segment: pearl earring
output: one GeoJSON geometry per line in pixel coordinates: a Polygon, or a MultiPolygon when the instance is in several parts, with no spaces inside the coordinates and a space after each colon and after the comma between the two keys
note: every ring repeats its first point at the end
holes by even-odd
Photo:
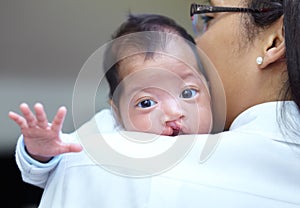
{"type": "Polygon", "coordinates": [[[260,55],[258,58],[257,56],[256,62],[259,66],[260,65],[263,63],[263,59],[260,55]]]}

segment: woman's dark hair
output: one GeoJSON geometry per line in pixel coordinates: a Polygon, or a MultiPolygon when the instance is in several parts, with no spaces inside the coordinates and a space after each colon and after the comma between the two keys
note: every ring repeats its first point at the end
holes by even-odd
{"type": "MultiPolygon", "coordinates": [[[[283,94],[281,100],[288,100],[292,99],[296,103],[298,107],[298,111],[300,111],[300,37],[299,39],[300,31],[300,0],[248,0],[248,7],[255,8],[264,8],[269,7],[273,8],[276,7],[277,9],[264,13],[251,13],[253,24],[257,28],[264,28],[269,26],[283,16],[284,20],[284,32],[286,51],[286,60],[288,79],[285,85],[282,90],[283,94]]],[[[284,122],[284,119],[289,119],[289,116],[285,113],[284,105],[280,116],[283,118],[283,124],[287,125],[291,122],[284,122]]],[[[253,28],[249,27],[246,30],[250,35],[253,28]]],[[[296,132],[294,127],[290,126],[292,131],[296,132]]]]}
{"type": "MultiPolygon", "coordinates": [[[[177,35],[183,38],[188,45],[190,45],[194,53],[198,63],[198,66],[202,71],[205,77],[205,74],[199,59],[195,41],[193,37],[182,27],[176,23],[173,19],[162,15],[154,14],[129,14],[127,19],[117,30],[112,36],[112,40],[116,40],[121,39],[121,41],[115,41],[107,48],[104,61],[104,69],[107,70],[105,74],[106,78],[108,82],[110,91],[109,94],[109,98],[113,100],[115,104],[118,104],[118,96],[114,95],[116,89],[120,83],[120,79],[118,71],[119,66],[119,62],[121,61],[119,53],[123,53],[127,51],[132,47],[137,49],[137,51],[151,51],[145,53],[146,59],[153,56],[153,52],[157,51],[161,51],[165,46],[165,45],[168,40],[167,33],[177,35]],[[141,33],[141,35],[128,35],[133,33],[137,34],[141,32],[162,32],[160,33],[141,33]]],[[[180,46],[179,44],[178,50],[180,50],[180,46]]]]}

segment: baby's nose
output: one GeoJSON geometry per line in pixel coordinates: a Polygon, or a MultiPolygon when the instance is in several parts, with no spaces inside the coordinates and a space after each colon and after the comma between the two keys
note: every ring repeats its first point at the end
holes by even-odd
{"type": "Polygon", "coordinates": [[[178,103],[174,102],[172,104],[166,105],[163,111],[164,111],[165,116],[165,120],[166,122],[170,121],[174,121],[179,120],[183,117],[183,111],[181,107],[178,103]]]}

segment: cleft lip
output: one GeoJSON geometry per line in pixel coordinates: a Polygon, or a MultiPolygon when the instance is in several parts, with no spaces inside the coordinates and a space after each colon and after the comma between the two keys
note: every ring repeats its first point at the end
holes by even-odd
{"type": "Polygon", "coordinates": [[[175,129],[174,131],[173,129],[173,134],[170,136],[178,136],[179,134],[179,130],[175,129]]]}
{"type": "Polygon", "coordinates": [[[162,133],[162,135],[169,136],[177,136],[181,134],[184,134],[183,129],[184,128],[181,122],[177,120],[172,120],[174,121],[170,121],[166,122],[166,124],[162,133]]]}
{"type": "Polygon", "coordinates": [[[174,128],[175,127],[166,127],[162,133],[162,135],[169,136],[179,136],[177,135],[183,134],[182,129],[178,127],[174,128]]]}
{"type": "Polygon", "coordinates": [[[166,122],[165,131],[165,135],[172,136],[178,136],[179,134],[183,134],[182,129],[183,127],[181,122],[177,120],[173,120],[175,121],[170,121],[166,122]]]}
{"type": "Polygon", "coordinates": [[[174,130],[173,128],[173,132],[171,136],[178,136],[180,132],[180,128],[175,128],[174,130]]]}

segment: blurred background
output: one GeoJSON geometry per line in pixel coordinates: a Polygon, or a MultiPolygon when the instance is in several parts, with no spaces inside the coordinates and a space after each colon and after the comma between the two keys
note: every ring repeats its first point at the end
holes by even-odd
{"type": "MultiPolygon", "coordinates": [[[[0,156],[3,173],[1,191],[2,204],[9,204],[9,207],[37,207],[42,192],[39,188],[23,183],[15,162],[15,146],[21,131],[16,124],[8,118],[8,112],[12,110],[19,113],[19,106],[22,102],[26,102],[32,107],[34,103],[39,102],[43,103],[50,122],[59,107],[63,105],[67,107],[68,113],[62,130],[67,133],[75,130],[72,118],[72,98],[73,88],[78,74],[85,62],[93,52],[110,40],[111,35],[125,19],[128,13],[153,13],[166,15],[174,19],[192,33],[189,11],[189,6],[192,1],[180,0],[126,0],[122,1],[112,0],[106,1],[100,0],[0,0],[0,97],[1,101],[0,120],[0,156]]],[[[103,86],[103,91],[100,92],[97,107],[100,109],[107,106],[107,92],[103,86]]],[[[81,124],[90,119],[90,115],[86,115],[81,111],[81,124]]]]}

